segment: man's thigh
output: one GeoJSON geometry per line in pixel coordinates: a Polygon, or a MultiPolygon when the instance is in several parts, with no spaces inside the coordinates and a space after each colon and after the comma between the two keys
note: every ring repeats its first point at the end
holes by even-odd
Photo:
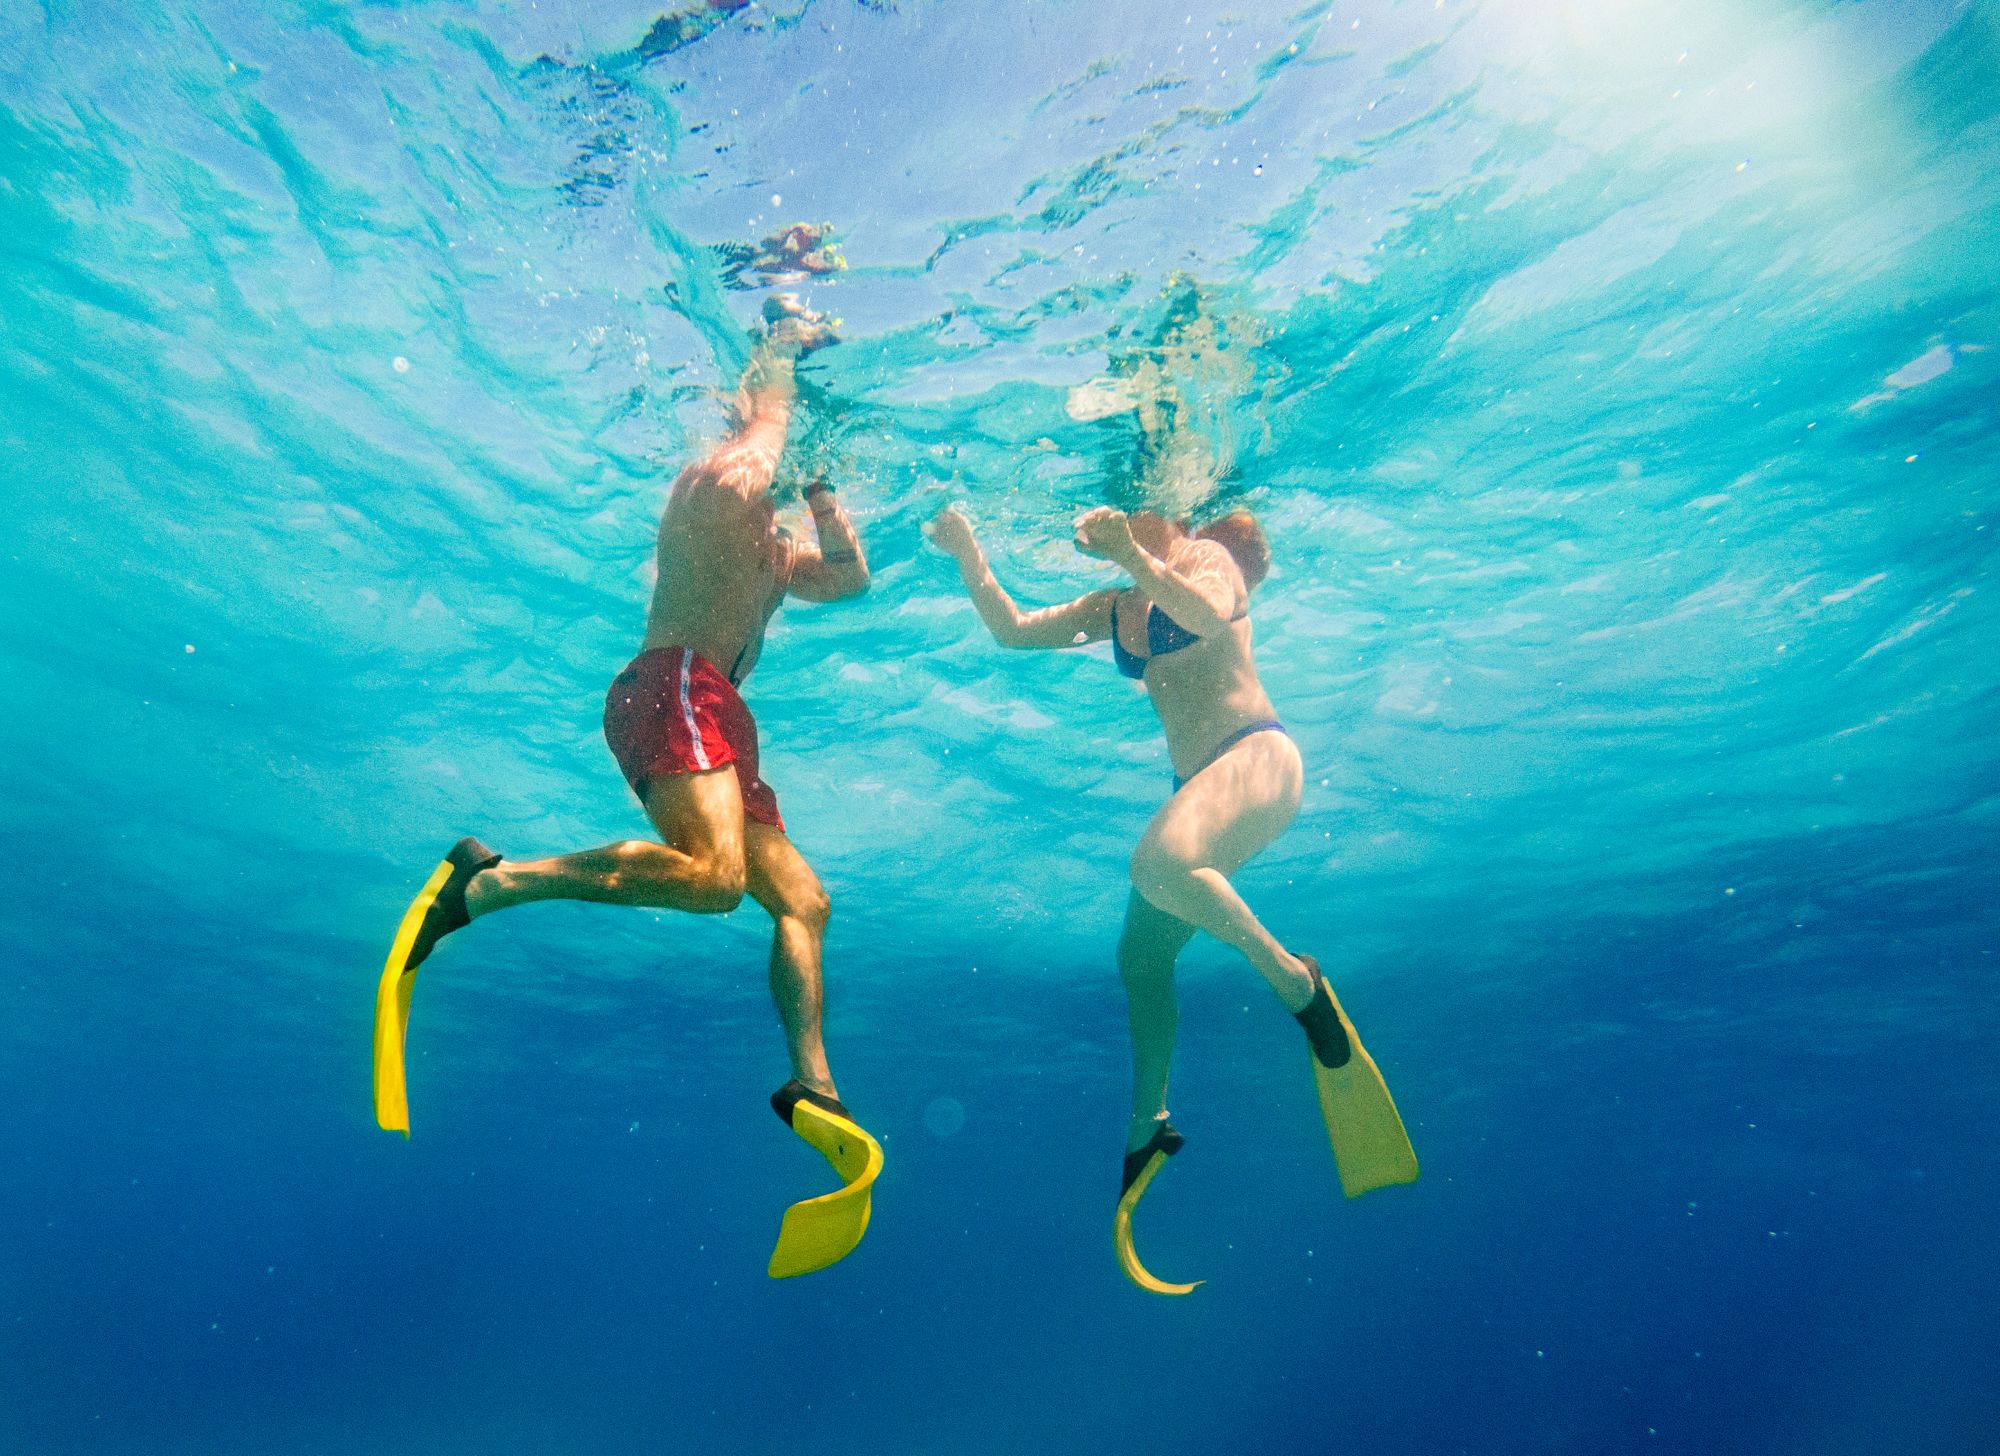
{"type": "Polygon", "coordinates": [[[727,866],[746,865],[745,821],[741,791],[735,765],[729,763],[710,770],[682,774],[656,775],[647,780],[643,804],[663,843],[693,858],[727,866]]]}

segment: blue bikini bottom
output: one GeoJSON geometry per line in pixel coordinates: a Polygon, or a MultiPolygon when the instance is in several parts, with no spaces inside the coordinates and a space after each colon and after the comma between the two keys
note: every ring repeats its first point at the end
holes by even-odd
{"type": "MultiPolygon", "coordinates": [[[[1262,720],[1245,725],[1226,736],[1214,749],[1195,772],[1197,774],[1217,761],[1236,744],[1250,736],[1267,731],[1274,731],[1284,735],[1286,731],[1282,723],[1276,720],[1262,720]]],[[[1173,780],[1175,792],[1183,788],[1188,780],[1176,775],[1173,780]]]]}

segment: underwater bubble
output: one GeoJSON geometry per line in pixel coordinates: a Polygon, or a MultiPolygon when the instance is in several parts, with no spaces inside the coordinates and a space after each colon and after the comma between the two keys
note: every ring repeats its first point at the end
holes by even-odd
{"type": "Polygon", "coordinates": [[[941,1139],[950,1137],[962,1128],[966,1120],[966,1113],[963,1106],[957,1099],[947,1096],[941,1096],[931,1100],[924,1110],[922,1117],[923,1124],[930,1133],[941,1139]]]}
{"type": "Polygon", "coordinates": [[[400,374],[409,372],[411,365],[407,358],[399,355],[394,357],[392,364],[394,371],[400,374]]]}

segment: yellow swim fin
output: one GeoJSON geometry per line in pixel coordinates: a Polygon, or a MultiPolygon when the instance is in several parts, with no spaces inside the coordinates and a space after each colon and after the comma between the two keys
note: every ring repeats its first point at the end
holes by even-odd
{"type": "Polygon", "coordinates": [[[1382,1187],[1413,1182],[1420,1175],[1417,1160],[1397,1108],[1378,1069],[1314,961],[1302,957],[1318,979],[1313,1001],[1296,1016],[1307,1032],[1319,1103],[1346,1196],[1351,1198],[1382,1187]]]}
{"type": "Polygon", "coordinates": [[[884,1164],[882,1149],[837,1100],[814,1092],[795,1079],[772,1096],[772,1107],[797,1135],[821,1153],[844,1181],[842,1189],[794,1204],[786,1210],[768,1268],[770,1278],[788,1278],[822,1270],[843,1259],[857,1247],[871,1221],[871,1190],[884,1164]]]}
{"type": "Polygon", "coordinates": [[[1168,1158],[1180,1150],[1186,1140],[1164,1120],[1150,1141],[1143,1147],[1126,1157],[1124,1171],[1124,1184],[1114,1217],[1114,1245],[1121,1268],[1131,1282],[1148,1292],[1170,1296],[1186,1295],[1204,1281],[1173,1283],[1157,1279],[1141,1264],[1134,1247],[1131,1229],[1132,1216],[1151,1183],[1168,1158]]]}
{"type": "Polygon", "coordinates": [[[404,1052],[416,969],[444,935],[469,923],[464,901],[465,887],[477,872],[499,862],[500,858],[473,837],[461,840],[436,867],[401,919],[378,986],[373,1043],[373,1082],[375,1111],[379,1127],[409,1135],[404,1052]]]}

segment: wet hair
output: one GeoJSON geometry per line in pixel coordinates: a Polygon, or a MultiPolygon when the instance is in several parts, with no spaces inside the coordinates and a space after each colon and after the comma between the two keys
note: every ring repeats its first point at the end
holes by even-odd
{"type": "Polygon", "coordinates": [[[1236,562],[1241,572],[1247,589],[1253,589],[1267,577],[1271,563],[1271,552],[1267,541],[1254,516],[1247,510],[1239,508],[1201,527],[1193,533],[1197,538],[1213,541],[1223,546],[1236,562]]]}

